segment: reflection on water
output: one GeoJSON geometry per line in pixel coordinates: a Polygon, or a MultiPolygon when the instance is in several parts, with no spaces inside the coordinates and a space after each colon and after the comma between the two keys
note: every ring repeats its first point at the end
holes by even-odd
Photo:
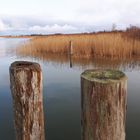
{"type": "MultiPolygon", "coordinates": [[[[70,61],[69,56],[55,55],[48,54],[42,53],[44,54],[35,54],[30,56],[22,55],[10,55],[8,54],[0,55],[0,71],[1,69],[0,78],[0,138],[7,140],[15,140],[14,130],[13,117],[12,99],[10,91],[9,78],[9,67],[12,62],[18,60],[22,60],[35,61],[41,64],[42,69],[43,73],[43,95],[45,127],[45,134],[46,139],[51,140],[81,140],[81,106],[80,102],[81,98],[80,87],[80,75],[85,69],[90,68],[107,68],[120,69],[124,71],[128,77],[128,105],[126,127],[126,140],[139,140],[140,136],[139,130],[140,128],[140,110],[139,108],[140,104],[139,99],[140,101],[140,88],[139,84],[140,78],[139,67],[140,69],[140,63],[139,59],[123,60],[98,59],[92,58],[93,59],[83,58],[71,58],[71,62],[72,68],[70,68],[70,61]]],[[[24,39],[0,39],[0,44],[2,43],[2,48],[5,49],[14,47],[18,44],[25,41],[24,39]]],[[[2,52],[1,49],[1,45],[0,48],[0,52],[2,52]]]]}
{"type": "Polygon", "coordinates": [[[17,54],[18,57],[22,58],[31,57],[35,59],[35,60],[39,60],[44,62],[45,63],[51,63],[55,65],[57,65],[61,67],[66,66],[64,65],[69,65],[70,67],[82,69],[92,68],[107,69],[117,69],[127,71],[138,70],[140,67],[140,58],[124,59],[118,59],[102,58],[104,59],[98,58],[88,58],[74,57],[71,55],[63,55],[49,54],[41,53],[43,54],[38,53],[34,54],[30,53],[32,54],[30,56],[23,54],[17,54]]]}

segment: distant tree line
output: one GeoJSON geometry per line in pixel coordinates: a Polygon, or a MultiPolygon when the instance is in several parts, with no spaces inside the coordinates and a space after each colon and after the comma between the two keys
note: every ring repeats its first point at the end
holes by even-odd
{"type": "Polygon", "coordinates": [[[127,37],[129,37],[133,39],[140,40],[140,27],[136,26],[129,25],[131,26],[125,30],[127,31],[125,32],[127,37]]]}

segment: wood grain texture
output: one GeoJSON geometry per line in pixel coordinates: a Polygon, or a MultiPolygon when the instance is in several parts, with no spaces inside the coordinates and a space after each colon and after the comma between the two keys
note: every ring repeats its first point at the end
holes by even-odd
{"type": "Polygon", "coordinates": [[[127,78],[123,73],[119,71],[105,70],[88,70],[81,74],[81,93],[82,103],[81,101],[82,107],[82,140],[125,140],[125,127],[126,113],[127,91],[127,78]]]}
{"type": "Polygon", "coordinates": [[[15,122],[16,138],[18,140],[45,140],[44,127],[44,119],[43,110],[42,91],[42,74],[41,69],[39,64],[35,63],[28,62],[22,61],[18,61],[13,63],[12,63],[10,67],[10,76],[11,90],[13,101],[14,115],[15,119],[14,124],[15,122]]]}

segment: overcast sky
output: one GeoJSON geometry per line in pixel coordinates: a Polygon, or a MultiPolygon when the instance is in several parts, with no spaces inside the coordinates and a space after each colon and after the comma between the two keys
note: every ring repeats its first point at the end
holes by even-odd
{"type": "Polygon", "coordinates": [[[140,0],[21,0],[0,0],[0,35],[7,34],[24,34],[41,33],[45,34],[54,33],[69,33],[86,32],[90,32],[100,30],[107,30],[111,29],[113,23],[115,23],[118,29],[124,29],[130,25],[130,24],[140,26],[140,0]]]}

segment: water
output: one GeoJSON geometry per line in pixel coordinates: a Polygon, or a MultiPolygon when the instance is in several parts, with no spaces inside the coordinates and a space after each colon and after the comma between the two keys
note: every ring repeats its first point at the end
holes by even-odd
{"type": "Polygon", "coordinates": [[[45,134],[47,140],[81,140],[81,122],[80,113],[81,109],[80,83],[80,75],[85,69],[90,68],[115,68],[120,69],[124,71],[128,77],[128,107],[127,111],[126,132],[126,140],[139,140],[140,136],[139,130],[140,130],[140,95],[140,88],[139,84],[140,78],[140,71],[139,73],[140,65],[140,60],[126,60],[128,61],[112,60],[114,61],[101,59],[96,60],[76,59],[72,59],[72,69],[70,66],[69,59],[65,56],[41,56],[40,59],[35,59],[36,56],[32,57],[25,57],[16,56],[13,54],[7,53],[7,48],[12,48],[16,46],[20,43],[22,43],[27,39],[7,39],[1,38],[0,41],[0,103],[0,139],[7,140],[15,140],[14,125],[14,119],[12,103],[12,99],[10,91],[9,80],[9,67],[11,63],[17,60],[25,60],[34,61],[40,63],[43,73],[43,97],[45,125],[45,134]]]}

